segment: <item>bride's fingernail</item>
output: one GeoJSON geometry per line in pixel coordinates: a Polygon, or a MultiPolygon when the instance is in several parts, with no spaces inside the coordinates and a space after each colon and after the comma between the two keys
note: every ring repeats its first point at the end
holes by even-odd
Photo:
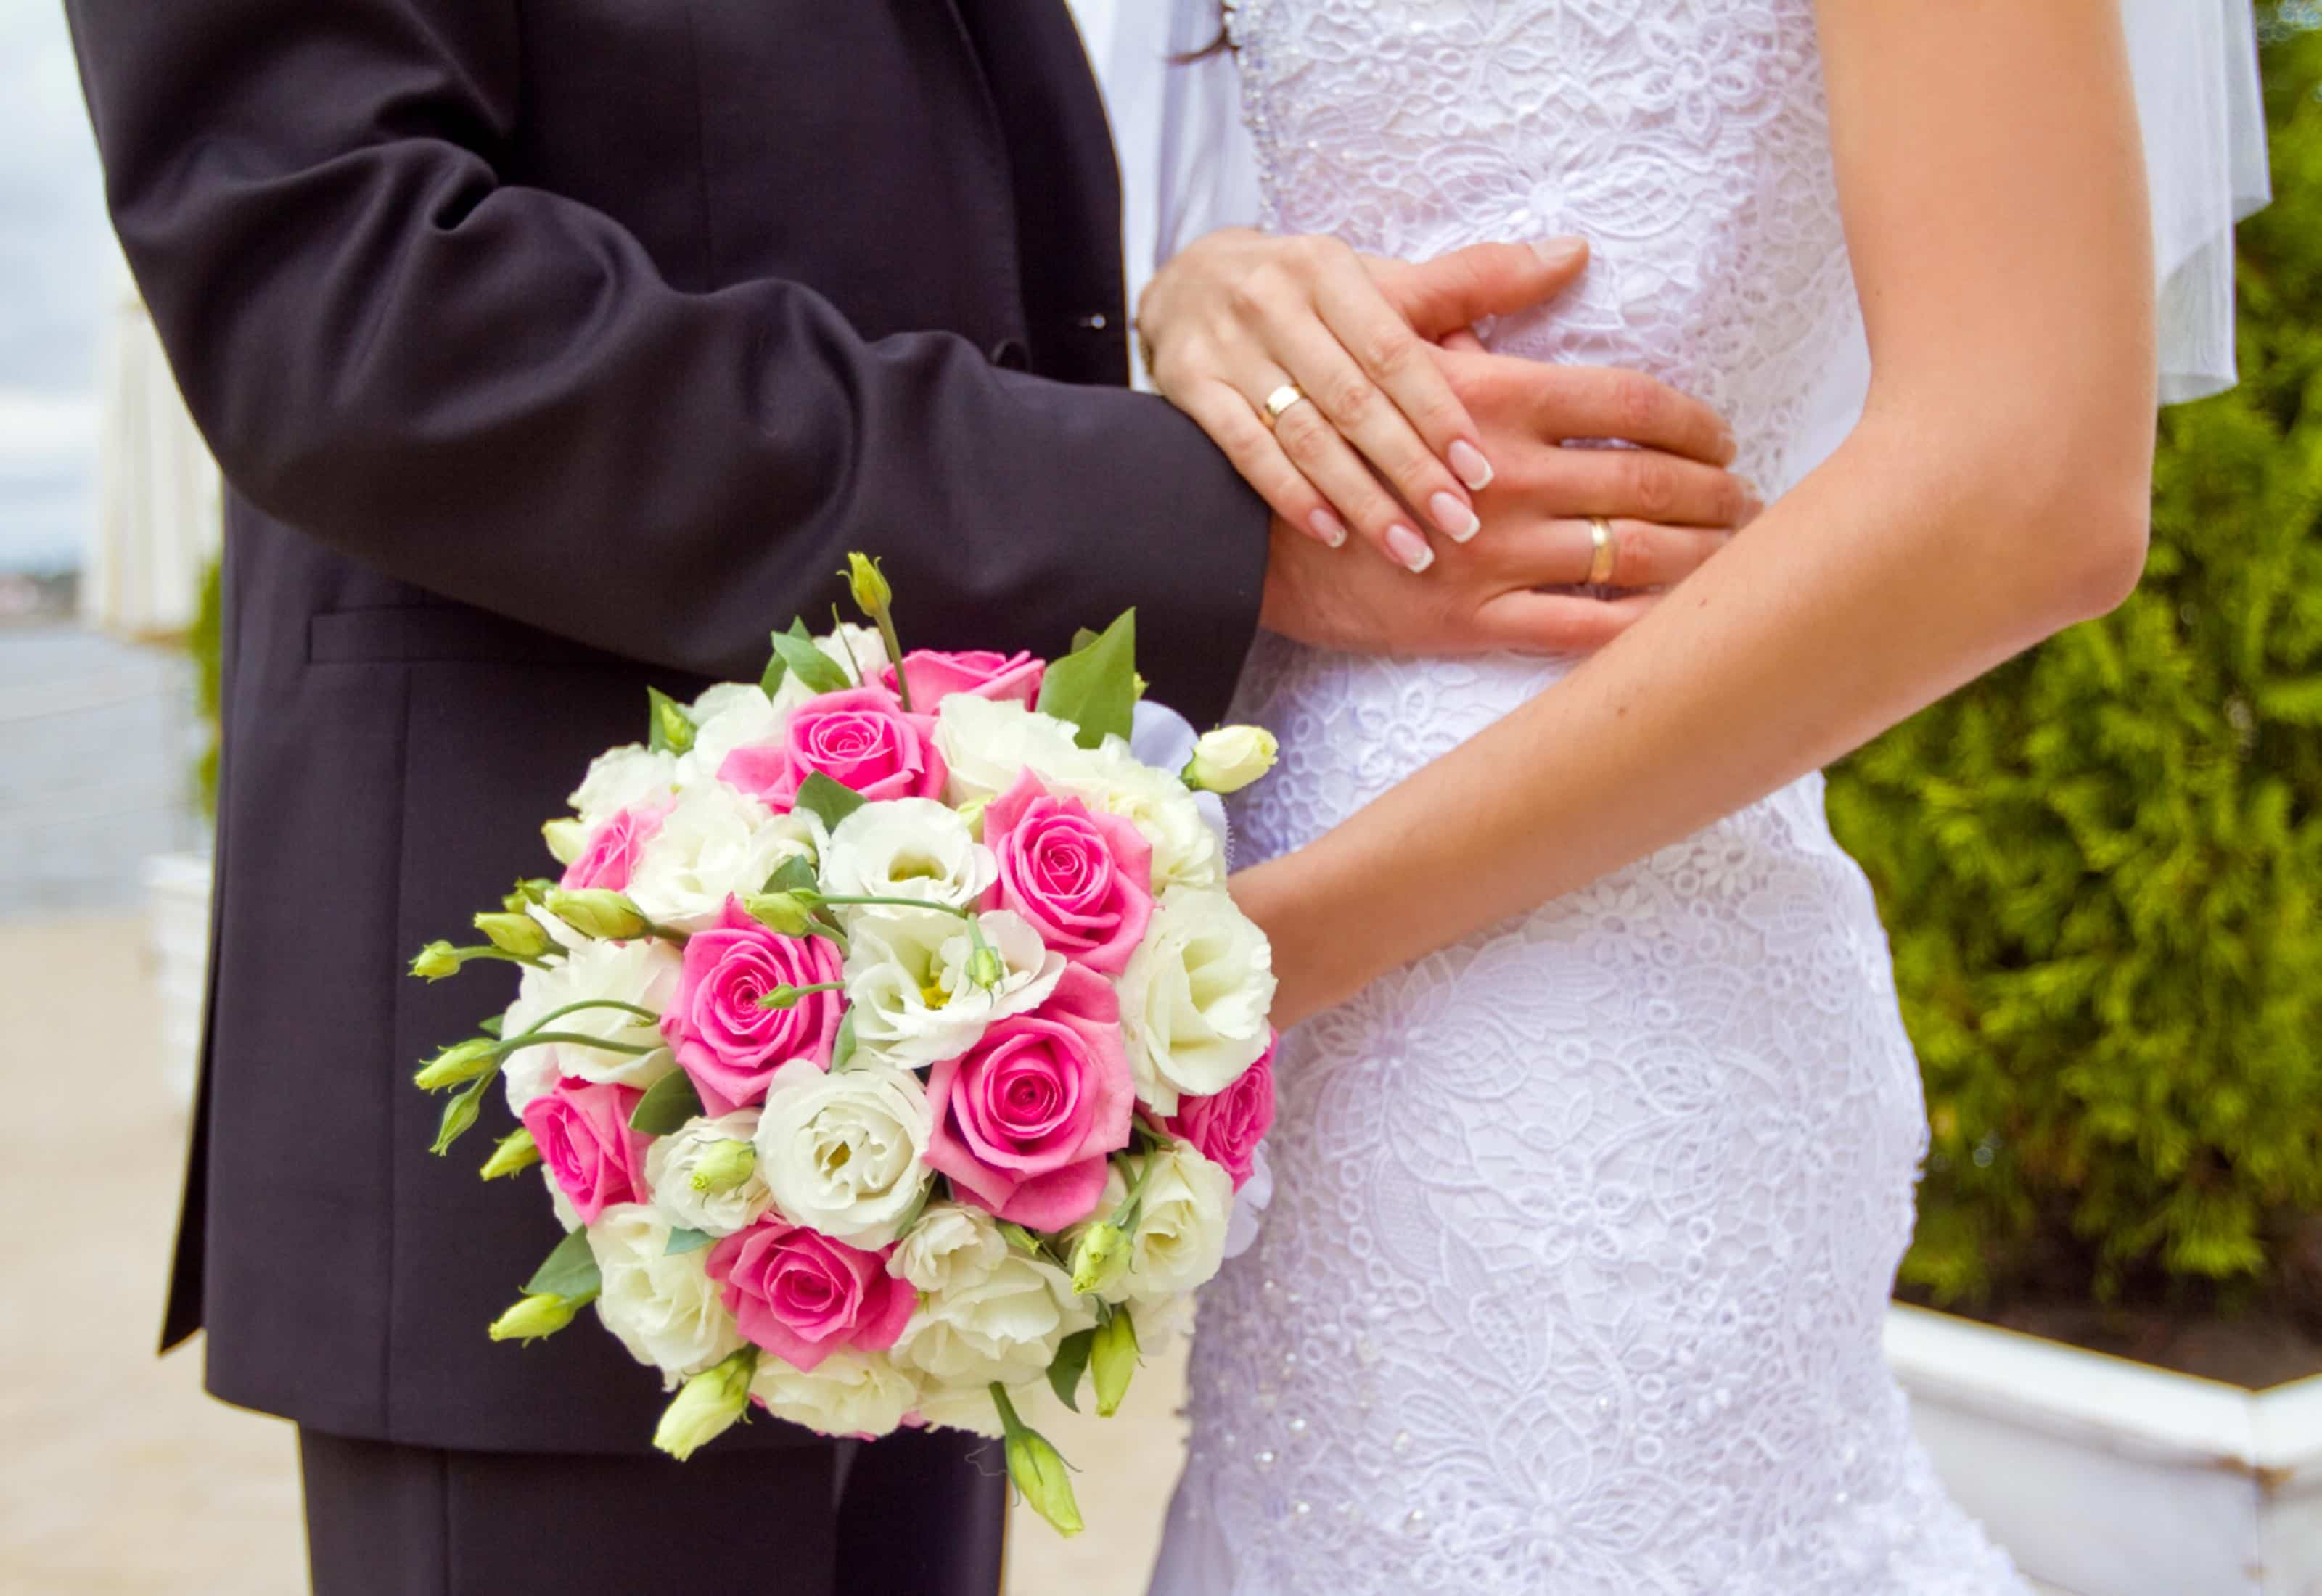
{"type": "Polygon", "coordinates": [[[1478,491],[1488,486],[1494,476],[1494,470],[1488,461],[1476,446],[1463,440],[1452,443],[1447,452],[1448,464],[1468,489],[1478,491]]]}
{"type": "Polygon", "coordinates": [[[1436,524],[1456,542],[1464,543],[1476,535],[1480,524],[1471,506],[1447,492],[1439,491],[1430,498],[1430,509],[1436,524]]]}
{"type": "Polygon", "coordinates": [[[1414,573],[1424,571],[1434,561],[1434,552],[1427,541],[1409,527],[1398,524],[1389,527],[1385,534],[1385,541],[1391,553],[1414,573]]]}
{"type": "Polygon", "coordinates": [[[1309,524],[1318,540],[1333,549],[1342,546],[1348,539],[1348,530],[1342,522],[1328,509],[1317,507],[1309,516],[1309,524]]]}

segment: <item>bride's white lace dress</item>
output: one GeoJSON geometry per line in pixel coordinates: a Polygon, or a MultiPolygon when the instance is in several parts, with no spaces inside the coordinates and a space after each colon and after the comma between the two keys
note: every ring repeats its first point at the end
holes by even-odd
{"type": "MultiPolygon", "coordinates": [[[[1284,1040],[1272,1159],[1277,1191],[1261,1238],[1204,1295],[1193,1366],[1194,1434],[1155,1589],[1170,1596],[1409,1596],[1409,1592],[1842,1596],[2001,1596],[2024,1585],[1934,1482],[1881,1355],[1882,1308],[1910,1229],[1924,1112],[1870,892],[1825,828],[1820,779],[1810,779],[1636,866],[1387,979],[1284,1040]]],[[[1232,21],[1270,226],[1418,259],[1476,240],[1584,233],[1596,251],[1584,287],[1544,315],[1490,330],[1500,351],[1642,369],[1717,405],[1744,442],[1741,468],[1778,494],[1827,451],[1860,408],[1865,357],[1831,170],[1811,0],[1243,0],[1232,21]]],[[[1238,710],[1280,733],[1285,762],[1238,816],[1247,860],[1303,843],[1554,680],[1559,667],[1507,660],[1397,662],[1322,654],[1263,638],[1238,710]]]]}

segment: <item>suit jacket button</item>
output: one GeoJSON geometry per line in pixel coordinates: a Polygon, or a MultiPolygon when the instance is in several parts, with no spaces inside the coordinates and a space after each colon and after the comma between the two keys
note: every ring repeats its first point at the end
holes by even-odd
{"type": "Polygon", "coordinates": [[[991,363],[1004,369],[1019,371],[1028,370],[1030,364],[1029,348],[1021,341],[1011,337],[1001,341],[992,346],[989,352],[991,363]]]}

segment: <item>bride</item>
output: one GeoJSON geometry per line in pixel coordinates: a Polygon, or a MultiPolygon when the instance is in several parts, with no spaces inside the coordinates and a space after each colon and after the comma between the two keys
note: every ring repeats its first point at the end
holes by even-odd
{"type": "MultiPolygon", "coordinates": [[[[1204,424],[1277,509],[1275,562],[1378,558],[1300,534],[1326,507],[1410,565],[1415,522],[1363,468],[1397,477],[1415,440],[1470,481],[1494,448],[1440,406],[1441,374],[1512,357],[1630,366],[1720,406],[1771,507],[1588,660],[1363,660],[1318,636],[1261,638],[1238,712],[1278,730],[1288,758],[1239,816],[1247,859],[1235,890],[1274,940],[1283,982],[1274,1204],[1259,1243],[1204,1298],[1193,1368],[1194,1436],[1154,1589],[1169,1596],[1367,1596],[1419,1591],[1999,1596],[2025,1587],[1933,1481],[1880,1354],[1881,1312],[1912,1222],[1924,1111],[1870,891],[1825,828],[1816,768],[2015,652],[2120,601],[2142,567],[2154,401],[2217,388],[2230,371],[2230,215],[2253,95],[2247,0],[1242,0],[1227,19],[1230,50],[1181,73],[1169,138],[1177,213],[1229,164],[1199,75],[1239,68],[1264,230],[1216,232],[1168,260],[1140,300],[1156,384],[1204,424]],[[1568,234],[1595,246],[1585,283],[1565,304],[1413,350],[1353,335],[1371,272],[1482,241],[1568,234]],[[2168,313],[2156,363],[2155,243],[2168,313]]],[[[1476,494],[1483,539],[1518,534],[1527,483],[1504,478],[1476,494]]],[[[1570,524],[1607,568],[1644,556],[1648,527],[1570,524]]],[[[1218,32],[1214,5],[1180,0],[1203,35],[1218,32]]]]}

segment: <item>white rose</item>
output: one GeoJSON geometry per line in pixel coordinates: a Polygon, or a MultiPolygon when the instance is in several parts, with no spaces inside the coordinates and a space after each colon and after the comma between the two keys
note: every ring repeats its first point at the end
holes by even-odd
{"type": "Polygon", "coordinates": [[[1225,853],[1219,832],[1205,816],[1202,804],[1178,776],[1143,763],[1119,739],[1110,739],[1097,750],[1076,749],[1051,772],[1044,772],[1052,791],[1079,798],[1090,807],[1130,819],[1151,847],[1152,886],[1156,893],[1172,886],[1216,887],[1224,880],[1225,853]]]}
{"type": "Polygon", "coordinates": [[[826,1436],[877,1437],[893,1431],[919,1403],[918,1384],[881,1353],[843,1349],[832,1351],[811,1371],[800,1370],[770,1353],[759,1358],[750,1390],[774,1418],[806,1427],[826,1436]]]}
{"type": "Polygon", "coordinates": [[[641,852],[627,894],[654,921],[690,932],[711,929],[720,921],[728,895],[745,897],[760,892],[775,869],[791,857],[812,857],[814,832],[804,817],[774,814],[756,799],[718,781],[686,789],[641,852]]]}
{"type": "Polygon", "coordinates": [[[1012,1248],[979,1281],[925,1295],[891,1352],[899,1365],[921,1371],[931,1382],[946,1386],[1006,1384],[1033,1379],[1047,1369],[1063,1337],[1094,1322],[1092,1314],[1079,1303],[1064,1272],[1050,1263],[1012,1248]]]}
{"type": "Polygon", "coordinates": [[[1131,1183],[1144,1178],[1137,1227],[1131,1238],[1129,1268],[1107,1296],[1118,1300],[1158,1303],[1175,1296],[1193,1291],[1215,1275],[1222,1263],[1233,1199],[1231,1174],[1181,1141],[1117,1167],[1109,1180],[1106,1201],[1097,1213],[1110,1217],[1131,1183]]]}
{"type": "Polygon", "coordinates": [[[931,1111],[920,1082],[908,1072],[870,1062],[827,1073],[808,1060],[792,1060],[775,1072],[769,1084],[755,1139],[761,1173],[782,1213],[791,1220],[854,1246],[873,1249],[887,1245],[922,1199],[933,1173],[922,1161],[931,1128],[931,1111]]]}
{"type": "Polygon", "coordinates": [[[1270,1035],[1268,1015],[1275,991],[1269,942],[1223,891],[1179,887],[1161,895],[1143,940],[1117,982],[1125,1039],[1140,1099],[1164,1116],[1175,1112],[1181,1094],[1206,1097],[1226,1089],[1264,1053],[1270,1035]]]}
{"type": "Polygon", "coordinates": [[[717,1117],[695,1117],[673,1133],[655,1138],[647,1145],[645,1171],[656,1209],[672,1224],[722,1238],[754,1224],[773,1200],[761,1170],[754,1170],[737,1186],[716,1192],[697,1189],[693,1180],[705,1157],[736,1143],[754,1147],[760,1112],[745,1108],[717,1117]]]}
{"type": "Polygon", "coordinates": [[[922,1293],[956,1291],[983,1282],[1008,1254],[1010,1246],[989,1211],[960,1203],[940,1202],[930,1205],[889,1258],[889,1273],[904,1280],[922,1293]]]}
{"type": "Polygon", "coordinates": [[[678,762],[673,754],[633,743],[606,751],[592,762],[581,784],[567,798],[584,826],[592,831],[621,810],[667,799],[678,786],[678,762]]]}
{"type": "MultiPolygon", "coordinates": [[[[960,908],[974,903],[997,877],[997,865],[992,851],[975,840],[965,819],[952,808],[931,798],[910,798],[864,804],[833,828],[821,857],[821,889],[830,895],[917,898],[960,908]]],[[[860,906],[842,908],[841,913],[850,925],[892,911],[860,906]]]]}
{"type": "Polygon", "coordinates": [[[1238,792],[1270,771],[1278,755],[1278,742],[1271,732],[1255,725],[1239,725],[1218,727],[1200,736],[1183,777],[1188,785],[1223,795],[1238,792]]]}
{"type": "Polygon", "coordinates": [[[990,911],[978,916],[977,926],[1000,962],[999,979],[992,988],[978,987],[968,975],[974,945],[962,919],[943,910],[895,910],[858,923],[843,970],[858,1044],[866,1053],[904,1069],[917,1069],[964,1053],[994,1020],[1037,1008],[1055,990],[1067,961],[1046,947],[1035,928],[1013,911],[990,911]]]}
{"type": "Polygon", "coordinates": [[[671,1227],[644,1204],[621,1204],[607,1208],[587,1233],[602,1280],[596,1305],[601,1320],[638,1361],[662,1369],[667,1384],[714,1364],[739,1349],[744,1341],[720,1299],[720,1287],[706,1274],[704,1249],[669,1255],[671,1227]]]}
{"type": "Polygon", "coordinates": [[[543,968],[525,968],[517,1000],[503,1016],[502,1035],[510,1041],[535,1028],[598,1038],[618,1046],[650,1048],[644,1054],[610,1051],[580,1044],[561,1043],[526,1047],[507,1055],[501,1069],[507,1101],[517,1114],[563,1076],[644,1089],[676,1068],[655,1021],[617,1008],[582,1008],[550,1020],[547,1017],[575,1002],[611,1000],[660,1013],[674,999],[682,971],[681,955],[670,944],[656,939],[623,943],[578,939],[560,962],[543,968]]]}
{"type": "Polygon", "coordinates": [[[947,796],[953,803],[995,798],[1012,788],[1027,767],[1043,775],[1066,765],[1078,752],[1073,725],[1033,710],[1014,700],[994,700],[955,693],[937,707],[935,741],[949,769],[947,796]]]}
{"type": "Polygon", "coordinates": [[[842,621],[832,633],[815,638],[816,646],[836,663],[853,685],[876,685],[890,661],[881,634],[873,627],[842,621]]]}
{"type": "Polygon", "coordinates": [[[688,710],[696,725],[693,745],[676,763],[680,784],[690,787],[715,780],[726,759],[737,749],[776,743],[782,740],[792,709],[814,695],[793,679],[787,676],[772,699],[754,683],[720,683],[707,689],[688,710]]]}

